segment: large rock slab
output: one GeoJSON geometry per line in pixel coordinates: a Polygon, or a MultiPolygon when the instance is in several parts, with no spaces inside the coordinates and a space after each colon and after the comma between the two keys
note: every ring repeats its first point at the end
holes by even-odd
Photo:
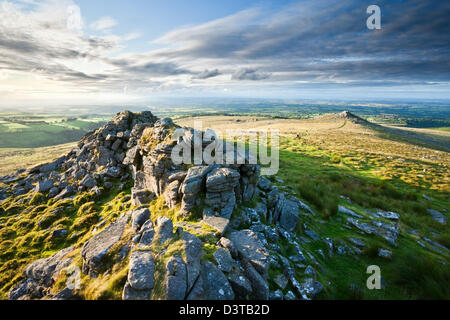
{"type": "Polygon", "coordinates": [[[299,206],[298,202],[293,199],[287,199],[282,210],[279,218],[279,222],[280,226],[287,230],[291,232],[295,229],[299,220],[299,206]]]}
{"type": "Polygon", "coordinates": [[[234,244],[239,254],[240,259],[245,261],[249,261],[262,276],[266,279],[269,267],[269,255],[262,242],[258,238],[256,234],[252,231],[247,229],[248,230],[235,231],[230,234],[230,239],[234,244]]]}
{"type": "Polygon", "coordinates": [[[186,294],[187,290],[187,273],[186,266],[184,262],[181,257],[177,256],[173,256],[166,264],[166,277],[165,288],[166,286],[165,298],[168,300],[181,300],[185,299],[186,294]]]}
{"type": "Polygon", "coordinates": [[[203,261],[201,267],[201,271],[199,279],[196,282],[192,290],[187,298],[189,300],[233,300],[235,296],[231,286],[224,274],[212,263],[208,261],[203,261]]]}
{"type": "Polygon", "coordinates": [[[215,168],[207,175],[206,184],[206,188],[208,192],[218,193],[234,189],[239,182],[240,176],[239,172],[233,169],[229,168],[215,168]]]}
{"type": "Polygon", "coordinates": [[[184,231],[181,238],[183,242],[183,248],[185,252],[185,260],[187,276],[187,291],[189,292],[193,286],[198,277],[200,273],[201,265],[201,261],[203,244],[201,240],[194,235],[184,231]]]}
{"type": "Polygon", "coordinates": [[[102,265],[102,259],[109,251],[121,238],[124,230],[129,220],[129,215],[125,214],[116,221],[94,236],[84,245],[81,253],[83,260],[83,272],[91,277],[97,277],[102,265]]]}
{"type": "Polygon", "coordinates": [[[7,298],[11,300],[16,300],[24,296],[28,295],[33,298],[41,298],[43,289],[51,287],[55,281],[61,270],[69,266],[71,259],[64,257],[74,250],[73,246],[64,249],[60,251],[48,258],[40,259],[32,263],[26,267],[23,273],[24,278],[26,279],[11,289],[7,298]]]}
{"type": "Polygon", "coordinates": [[[127,277],[128,282],[133,289],[140,290],[148,290],[150,296],[150,291],[154,285],[154,276],[155,266],[152,255],[150,251],[141,251],[137,250],[132,253],[130,259],[129,266],[128,279],[127,277]]]}

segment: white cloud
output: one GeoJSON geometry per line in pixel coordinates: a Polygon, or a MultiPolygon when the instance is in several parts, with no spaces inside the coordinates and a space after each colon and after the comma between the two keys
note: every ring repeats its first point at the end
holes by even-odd
{"type": "Polygon", "coordinates": [[[142,34],[138,32],[132,32],[134,33],[125,34],[127,35],[123,36],[123,40],[128,41],[137,39],[142,37],[142,34]]]}
{"type": "Polygon", "coordinates": [[[107,16],[103,17],[102,17],[96,21],[91,24],[90,27],[95,30],[100,31],[104,31],[112,28],[116,26],[117,25],[117,21],[111,17],[107,16]]]}

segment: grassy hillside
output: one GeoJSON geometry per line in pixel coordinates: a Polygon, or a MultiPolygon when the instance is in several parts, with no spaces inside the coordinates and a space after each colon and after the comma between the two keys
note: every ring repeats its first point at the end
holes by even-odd
{"type": "Polygon", "coordinates": [[[4,113],[0,115],[0,133],[2,137],[0,144],[0,148],[33,148],[57,145],[77,141],[87,132],[99,127],[108,120],[111,116],[73,116],[46,114],[26,114],[4,113]]]}
{"type": "MultiPolygon", "coordinates": [[[[269,178],[282,189],[302,199],[315,210],[315,215],[303,215],[296,231],[306,249],[314,254],[314,258],[323,269],[316,267],[318,280],[325,285],[320,299],[449,299],[450,267],[450,228],[435,221],[428,213],[428,209],[437,210],[448,217],[450,208],[449,153],[414,144],[414,139],[396,136],[391,132],[378,131],[363,122],[351,122],[348,118],[332,115],[309,120],[279,119],[260,117],[222,117],[216,116],[180,119],[177,124],[192,126],[194,120],[203,120],[203,130],[207,127],[224,130],[230,128],[249,129],[266,128],[279,129],[282,136],[280,143],[280,170],[277,176],[269,178]],[[347,207],[361,216],[360,221],[370,222],[376,210],[392,211],[401,215],[398,225],[400,232],[395,246],[376,234],[365,234],[347,223],[348,215],[338,211],[338,205],[347,207]],[[332,238],[336,246],[348,247],[351,238],[359,238],[364,244],[360,254],[335,254],[330,258],[323,257],[328,251],[324,240],[315,241],[306,233],[311,228],[322,238],[332,238]],[[368,290],[365,285],[367,265],[380,265],[384,288],[380,290],[368,290]],[[378,257],[380,248],[392,251],[392,260],[378,257]]],[[[100,219],[111,219],[130,208],[130,183],[119,190],[119,182],[99,200],[95,194],[83,193],[70,200],[47,200],[38,193],[30,200],[28,195],[5,199],[0,206],[0,297],[5,297],[12,285],[18,281],[25,266],[36,259],[48,256],[62,248],[73,244],[80,248],[100,219]],[[48,227],[69,229],[71,235],[64,240],[52,239],[48,227]]],[[[0,157],[3,166],[15,168],[11,162],[28,161],[23,167],[42,161],[46,157],[69,149],[71,144],[57,147],[37,149],[33,155],[10,153],[11,159],[0,157]]],[[[91,297],[119,298],[126,272],[102,284],[103,294],[87,295],[91,297]]],[[[158,198],[150,206],[153,216],[166,215],[172,218],[174,212],[161,205],[158,198]]],[[[415,134],[425,133],[447,143],[449,134],[420,128],[415,134]]],[[[281,239],[279,245],[285,253],[293,249],[281,239]]],[[[272,275],[281,271],[270,269],[272,275]]],[[[276,290],[275,284],[270,282],[271,289],[276,290]]],[[[386,218],[381,221],[391,223],[386,218]]],[[[211,241],[212,251],[215,242],[211,241]]]]}

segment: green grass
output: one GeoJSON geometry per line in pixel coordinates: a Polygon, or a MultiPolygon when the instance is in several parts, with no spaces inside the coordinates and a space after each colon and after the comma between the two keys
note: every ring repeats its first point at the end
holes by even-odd
{"type": "MultiPolygon", "coordinates": [[[[360,165],[364,160],[364,154],[353,155],[353,160],[337,162],[333,160],[334,154],[308,145],[304,145],[295,139],[282,138],[280,145],[280,171],[278,175],[299,197],[307,201],[317,213],[316,217],[302,214],[301,221],[307,223],[323,237],[327,237],[345,242],[350,237],[362,238],[368,246],[360,257],[336,255],[332,258],[324,260],[317,255],[315,256],[328,272],[319,276],[325,288],[319,298],[330,299],[449,299],[450,293],[447,285],[449,273],[449,255],[443,255],[424,249],[418,245],[415,237],[407,232],[412,228],[442,244],[448,246],[449,227],[438,224],[426,213],[426,208],[433,208],[442,212],[450,210],[447,198],[450,194],[445,190],[431,190],[415,183],[409,184],[407,179],[398,178],[386,179],[386,175],[400,171],[396,166],[384,168],[390,172],[379,173],[377,165],[360,165]],[[337,213],[337,204],[344,205],[367,218],[371,217],[363,209],[382,209],[396,212],[401,215],[400,224],[401,231],[396,248],[380,237],[373,235],[362,235],[355,229],[350,230],[342,227],[346,216],[337,213]],[[387,284],[384,290],[368,290],[364,284],[368,276],[365,272],[367,267],[372,264],[379,265],[387,284]],[[393,260],[389,261],[376,256],[379,248],[386,248],[393,251],[393,260]],[[433,198],[432,202],[425,200],[421,194],[427,194],[433,198]],[[349,197],[353,204],[341,199],[341,195],[349,197]],[[433,237],[429,232],[436,232],[439,236],[433,237]],[[444,266],[441,261],[446,261],[444,266]]],[[[328,250],[323,242],[301,243],[311,253],[320,248],[325,254],[328,250]]],[[[302,235],[301,226],[298,233],[302,235]]]]}

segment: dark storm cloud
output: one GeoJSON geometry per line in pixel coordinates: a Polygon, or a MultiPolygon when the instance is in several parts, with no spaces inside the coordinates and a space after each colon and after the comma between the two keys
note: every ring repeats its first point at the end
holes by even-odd
{"type": "MultiPolygon", "coordinates": [[[[244,12],[220,21],[193,28],[175,31],[160,39],[161,42],[179,42],[183,44],[180,48],[160,52],[159,54],[182,60],[187,57],[197,59],[215,59],[237,63],[250,62],[263,72],[272,72],[285,73],[287,78],[289,73],[303,71],[306,78],[314,74],[321,78],[325,74],[331,75],[335,78],[375,79],[404,78],[450,80],[449,58],[450,48],[449,38],[450,30],[450,2],[437,0],[425,1],[414,0],[410,1],[320,1],[303,1],[281,12],[267,16],[265,12],[254,13],[244,12]],[[381,7],[382,17],[382,30],[368,30],[366,26],[366,8],[375,2],[381,7]]],[[[243,77],[233,75],[233,79],[240,79],[243,77]]]]}

